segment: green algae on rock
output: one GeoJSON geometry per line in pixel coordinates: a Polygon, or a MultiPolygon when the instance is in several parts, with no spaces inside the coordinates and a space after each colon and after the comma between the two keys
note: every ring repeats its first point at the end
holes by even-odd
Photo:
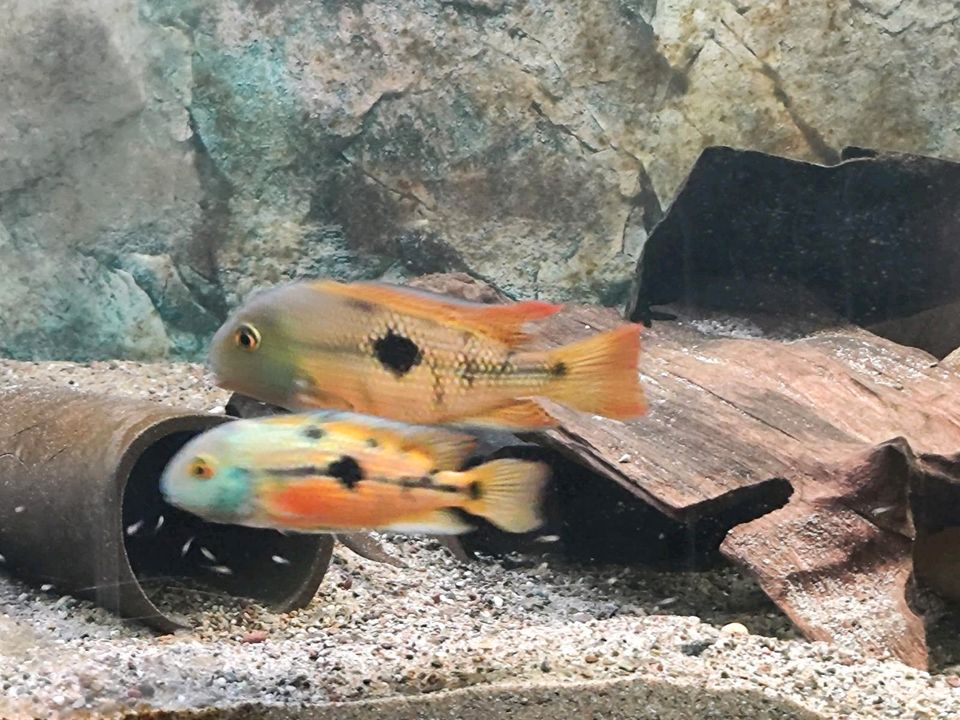
{"type": "MultiPolygon", "coordinates": [[[[164,328],[147,342],[105,343],[100,337],[142,336],[141,313],[98,309],[101,293],[77,285],[70,300],[31,310],[39,327],[108,322],[96,334],[74,333],[55,347],[23,337],[19,357],[198,357],[216,321],[256,288],[306,276],[403,279],[422,272],[461,271],[484,278],[512,296],[622,304],[648,234],[704,147],[720,143],[831,164],[848,143],[948,157],[960,156],[953,120],[956,102],[942,99],[952,65],[924,59],[950,57],[954,30],[948,7],[800,1],[781,8],[753,2],[720,5],[704,0],[565,2],[562,8],[544,0],[309,2],[305,0],[13,0],[14,11],[0,34],[0,218],[22,262],[31,262],[26,246],[57,250],[57,263],[37,263],[38,274],[55,284],[58,271],[133,278],[132,298],[152,304],[164,328]]],[[[21,305],[26,290],[18,284],[3,295],[0,316],[21,305]]]]}

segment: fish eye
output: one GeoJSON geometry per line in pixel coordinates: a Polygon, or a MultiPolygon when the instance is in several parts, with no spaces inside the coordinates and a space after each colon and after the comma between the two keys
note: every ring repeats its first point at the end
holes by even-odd
{"type": "Polygon", "coordinates": [[[205,457],[196,457],[191,461],[187,471],[192,478],[199,480],[206,480],[212,478],[214,474],[214,469],[212,464],[205,457]]]}
{"type": "Polygon", "coordinates": [[[254,351],[260,346],[261,338],[259,331],[254,326],[244,323],[236,331],[234,335],[234,342],[238,348],[248,351],[254,351]]]}

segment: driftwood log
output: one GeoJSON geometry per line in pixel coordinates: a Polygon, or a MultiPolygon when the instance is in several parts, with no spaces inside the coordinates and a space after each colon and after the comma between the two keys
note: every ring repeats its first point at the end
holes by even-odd
{"type": "MultiPolygon", "coordinates": [[[[960,519],[939,517],[944,497],[955,492],[960,444],[960,374],[940,367],[932,356],[846,325],[787,340],[710,335],[708,322],[681,319],[654,325],[645,335],[641,367],[651,407],[647,417],[625,424],[547,405],[561,425],[539,439],[632,491],[637,498],[677,520],[692,524],[716,514],[753,520],[732,527],[721,545],[722,553],[754,574],[763,588],[808,638],[838,642],[873,656],[890,654],[918,668],[927,665],[923,623],[907,604],[906,592],[913,568],[912,546],[920,519],[922,533],[935,532],[960,519]]],[[[554,347],[623,322],[613,310],[577,307],[543,323],[535,343],[554,347]]]]}

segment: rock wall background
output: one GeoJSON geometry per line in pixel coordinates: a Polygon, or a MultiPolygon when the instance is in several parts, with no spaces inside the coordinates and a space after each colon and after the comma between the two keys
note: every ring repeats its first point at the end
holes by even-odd
{"type": "Polygon", "coordinates": [[[648,233],[704,147],[721,143],[831,164],[846,144],[960,158],[959,7],[947,0],[378,0],[0,0],[0,354],[19,358],[196,357],[229,308],[256,287],[317,274],[369,279],[458,269],[488,280],[511,295],[621,303],[648,233]]]}

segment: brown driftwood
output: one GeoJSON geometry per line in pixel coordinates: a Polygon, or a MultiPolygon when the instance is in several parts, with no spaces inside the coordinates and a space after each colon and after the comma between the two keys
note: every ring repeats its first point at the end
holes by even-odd
{"type": "MultiPolygon", "coordinates": [[[[625,424],[547,404],[562,425],[541,435],[540,440],[622,485],[672,518],[690,521],[728,511],[731,506],[756,503],[763,513],[765,494],[785,479],[794,490],[786,506],[731,529],[720,551],[755,574],[764,589],[809,638],[841,642],[874,656],[889,654],[921,668],[927,660],[922,622],[908,606],[904,593],[912,572],[913,523],[907,493],[954,466],[960,445],[960,374],[940,367],[928,353],[904,347],[847,324],[789,340],[711,336],[698,331],[693,322],[656,323],[645,335],[640,372],[652,407],[645,418],[625,424]]],[[[613,310],[577,307],[543,323],[535,344],[553,347],[623,322],[613,310]]]]}

